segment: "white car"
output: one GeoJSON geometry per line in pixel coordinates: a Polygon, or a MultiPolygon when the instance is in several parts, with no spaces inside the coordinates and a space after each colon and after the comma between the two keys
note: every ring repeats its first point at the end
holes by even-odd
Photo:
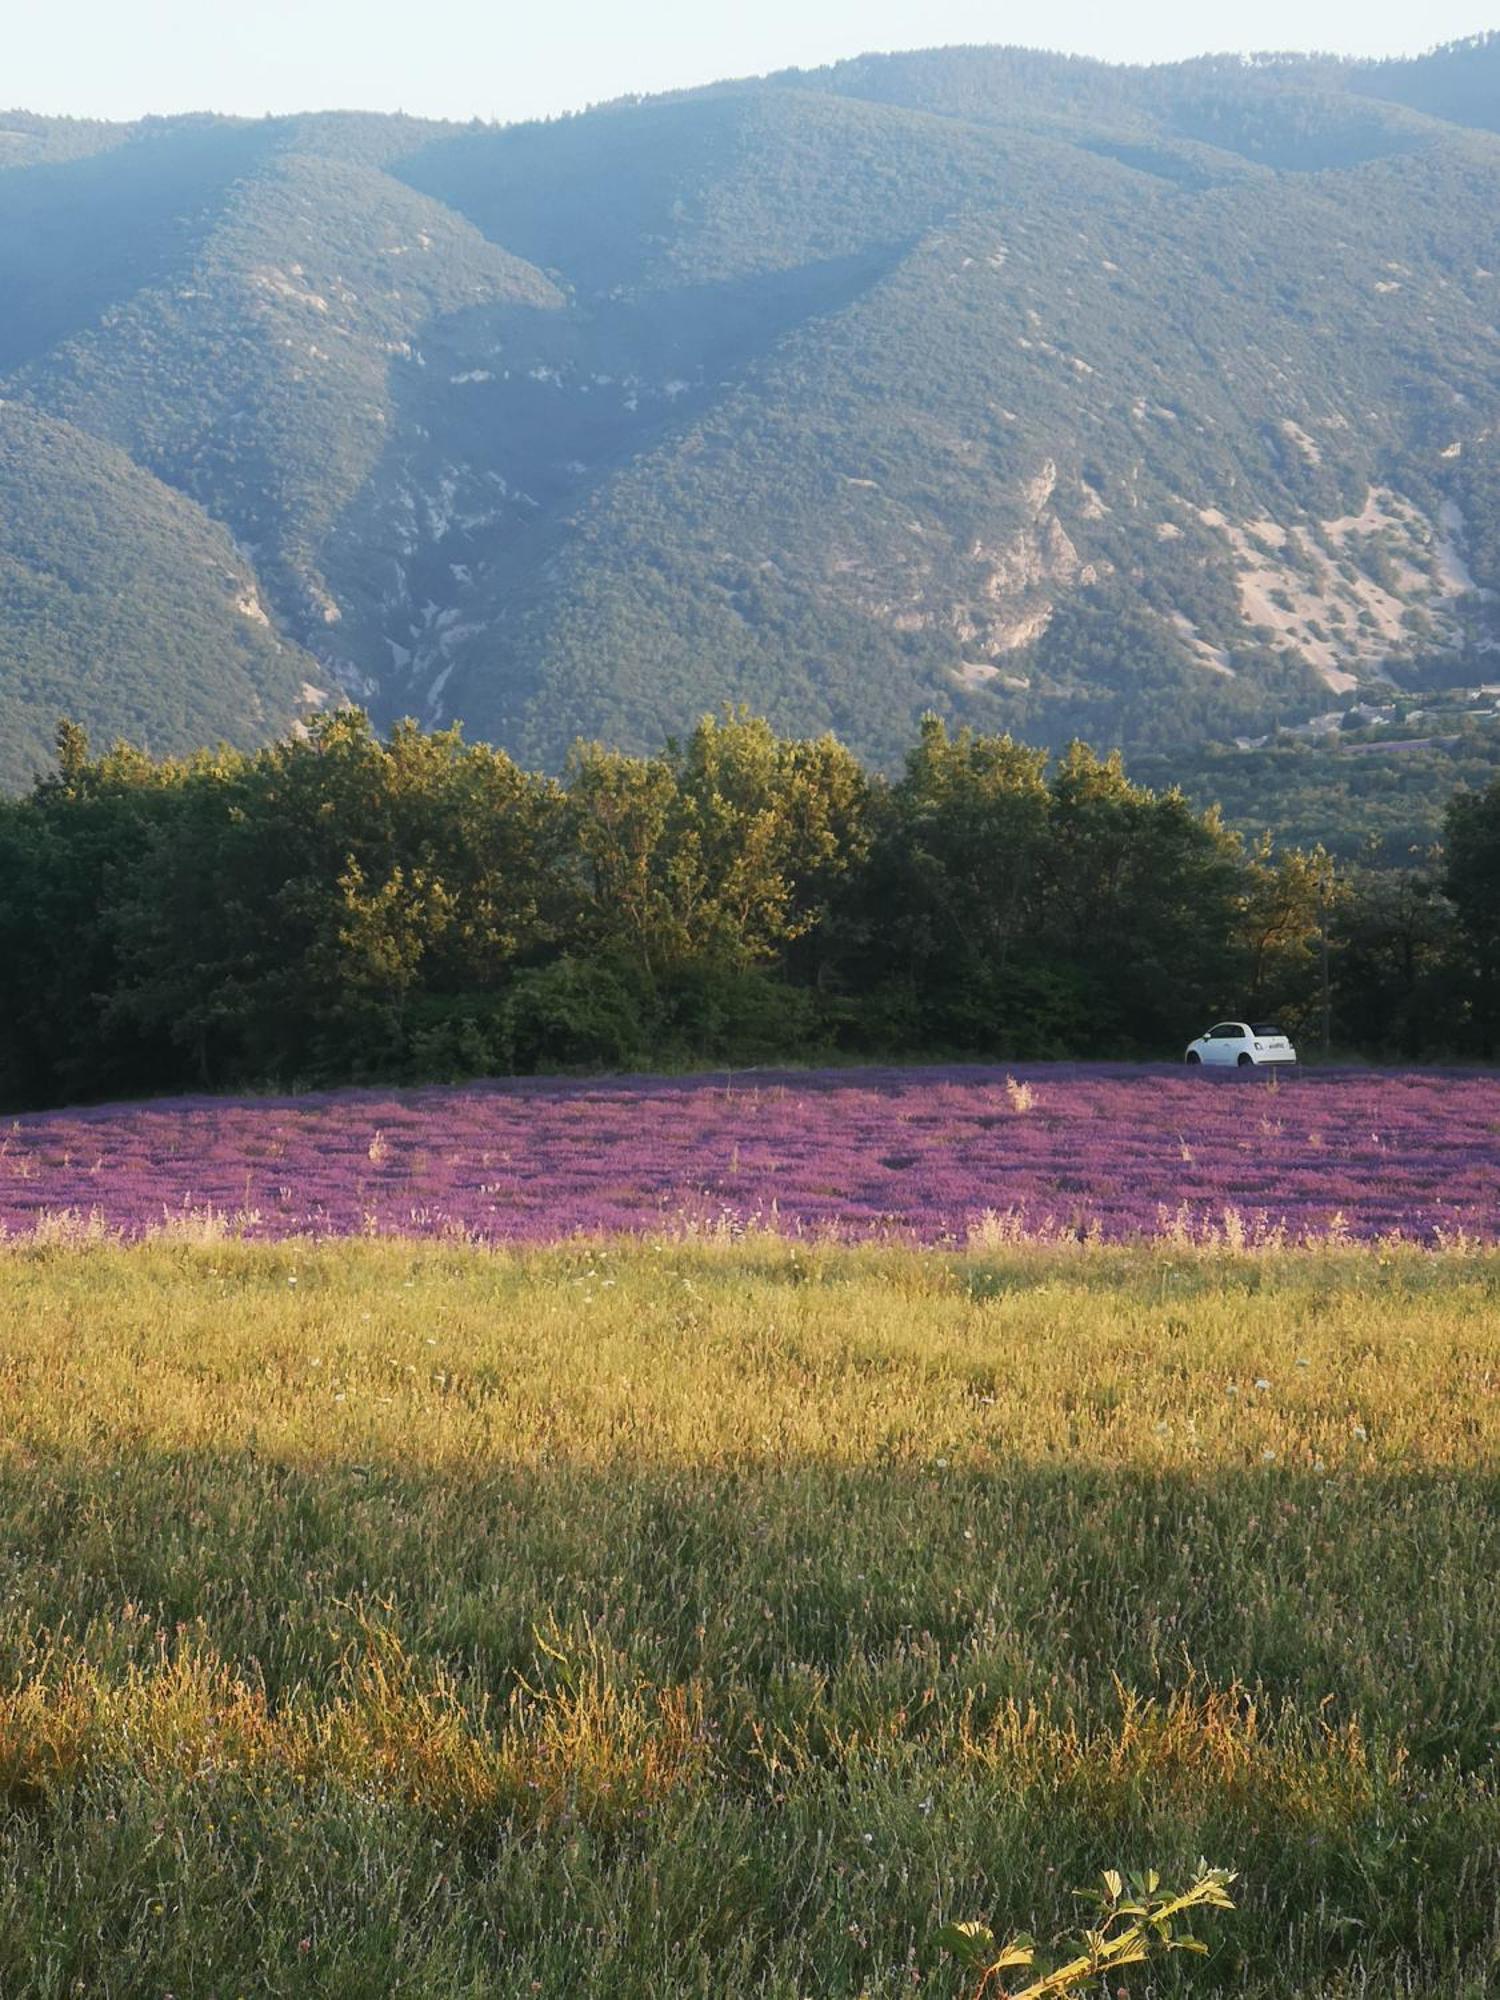
{"type": "Polygon", "coordinates": [[[1269,1023],[1220,1022],[1188,1046],[1184,1059],[1187,1064],[1248,1068],[1254,1066],[1297,1063],[1296,1051],[1288,1037],[1277,1027],[1269,1023]]]}

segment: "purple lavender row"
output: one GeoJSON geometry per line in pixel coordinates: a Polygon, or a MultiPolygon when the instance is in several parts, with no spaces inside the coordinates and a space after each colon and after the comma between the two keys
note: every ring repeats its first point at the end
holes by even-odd
{"type": "Polygon", "coordinates": [[[92,1218],[129,1237],[211,1209],[255,1235],[464,1232],[486,1240],[547,1241],[578,1235],[759,1227],[928,1242],[963,1241],[988,1216],[1037,1234],[1084,1229],[1114,1241],[1218,1224],[1229,1210],[1252,1232],[1300,1238],[1341,1231],[1365,1240],[1394,1233],[1429,1244],[1457,1234],[1500,1241],[1500,1080],[1489,1074],[1432,1071],[1211,1078],[1166,1068],[1071,1064],[567,1081],[528,1079],[447,1089],[348,1091],[286,1099],[180,1099],[23,1116],[0,1126],[0,1226],[16,1234],[58,1214],[92,1218]]]}

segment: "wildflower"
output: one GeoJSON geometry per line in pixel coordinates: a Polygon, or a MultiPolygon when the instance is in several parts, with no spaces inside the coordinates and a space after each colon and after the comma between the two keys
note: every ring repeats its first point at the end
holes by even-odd
{"type": "Polygon", "coordinates": [[[1325,1461],[1320,1457],[1316,1457],[1313,1462],[1313,1470],[1320,1474],[1326,1471],[1325,1461]]]}
{"type": "Polygon", "coordinates": [[[1361,1424],[1356,1424],[1353,1428],[1353,1436],[1360,1441],[1366,1441],[1368,1437],[1368,1433],[1366,1427],[1361,1424]]]}
{"type": "Polygon", "coordinates": [[[1156,1435],[1165,1435],[1169,1433],[1170,1429],[1170,1424],[1165,1420],[1161,1420],[1156,1423],[1155,1428],[1156,1435]]]}
{"type": "Polygon", "coordinates": [[[1297,1357],[1295,1365],[1299,1368],[1307,1369],[1310,1365],[1309,1359],[1305,1357],[1297,1357]]]}
{"type": "Polygon", "coordinates": [[[1277,1455],[1274,1449],[1266,1448],[1261,1451],[1261,1457],[1262,1461],[1268,1463],[1274,1461],[1277,1455]]]}
{"type": "Polygon", "coordinates": [[[1239,1388],[1237,1384],[1232,1383],[1227,1386],[1226,1394],[1231,1397],[1236,1397],[1239,1392],[1239,1388]]]}
{"type": "Polygon", "coordinates": [[[1256,1379],[1254,1386],[1257,1391],[1268,1391],[1271,1386],[1270,1381],[1263,1377],[1256,1379]]]}

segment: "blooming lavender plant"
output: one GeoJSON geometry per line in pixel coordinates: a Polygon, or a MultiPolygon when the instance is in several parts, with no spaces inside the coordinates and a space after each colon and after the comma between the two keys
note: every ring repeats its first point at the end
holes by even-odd
{"type": "Polygon", "coordinates": [[[1049,1065],[558,1081],[531,1079],[416,1091],[349,1091],[287,1099],[182,1099],[18,1117],[0,1136],[0,1225],[21,1233],[69,1214],[126,1235],[214,1213],[257,1235],[464,1232],[484,1241],[543,1241],[577,1234],[781,1230],[935,1243],[1066,1235],[1113,1241],[1163,1234],[1216,1235],[1233,1244],[1330,1236],[1500,1239],[1500,1079],[1472,1073],[1334,1073],[1268,1081],[1116,1065],[1049,1065]]]}

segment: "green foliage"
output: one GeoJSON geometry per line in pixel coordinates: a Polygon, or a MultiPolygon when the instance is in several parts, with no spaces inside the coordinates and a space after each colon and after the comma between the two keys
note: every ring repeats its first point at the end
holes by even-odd
{"type": "Polygon", "coordinates": [[[721,1062],[758,1064],[823,1054],[1176,1055],[1189,1033],[1220,1014],[1280,1013],[1299,1036],[1409,1056],[1487,1050],[1494,1036],[1493,805],[1500,788],[1454,801],[1447,875],[1336,867],[1323,852],[1251,847],[1175,790],[1152,792],[1079,743],[1060,758],[928,719],[896,784],[870,777],[835,739],[787,740],[742,711],[702,720],[687,741],[648,758],[581,745],[564,783],[522,770],[503,752],[402,723],[385,741],[352,709],[270,749],[155,761],[123,745],[96,758],[76,724],[58,730],[58,768],[20,801],[0,802],[0,1099],[20,1104],[162,1090],[721,1062]]]}
{"type": "Polygon", "coordinates": [[[1500,783],[1498,779],[1483,794],[1459,793],[1452,799],[1446,818],[1447,852],[1443,887],[1456,912],[1458,925],[1469,948],[1473,1007],[1481,1050],[1488,1058],[1500,1043],[1500,783]]]}
{"type": "Polygon", "coordinates": [[[1042,2000],[1074,1992],[1093,1981],[1105,1981],[1125,1968],[1182,1952],[1205,1956],[1209,1948],[1191,1932],[1177,1928],[1182,1918],[1199,1909],[1234,1909],[1228,1890],[1235,1873],[1200,1863],[1194,1880],[1180,1892],[1162,1892],[1160,1875],[1153,1869],[1135,1883],[1113,1868],[1103,1872],[1103,1891],[1086,1897],[1099,1905],[1099,1921],[1079,1938],[1055,1943],[1049,1962],[1040,1957],[1031,1937],[1018,1934],[999,1947],[990,1929],[975,1921],[948,1924],[934,1942],[978,1978],[974,2000],[989,1993],[997,2000],[1042,2000]],[[1022,1986],[1002,1977],[1027,1975],[1022,1986]]]}
{"type": "Polygon", "coordinates": [[[1239,925],[1247,984],[1247,1012],[1289,1011],[1295,1024],[1308,1024],[1313,1004],[1313,984],[1337,886],[1334,870],[1322,850],[1277,852],[1268,838],[1256,846],[1242,891],[1239,925]]]}
{"type": "Polygon", "coordinates": [[[59,729],[60,768],[55,776],[40,779],[25,803],[0,802],[0,955],[6,1035],[0,1039],[0,1090],[13,1102],[41,1101],[157,1087],[173,1074],[158,1050],[123,1023],[104,1027],[100,1009],[120,978],[112,918],[120,867],[138,855],[179,804],[180,772],[123,746],[90,760],[84,733],[73,724],[59,729]]]}
{"type": "Polygon", "coordinates": [[[1213,1008],[1234,974],[1235,906],[1242,871],[1236,843],[1210,815],[1194,814],[1178,792],[1154,795],[1130,784],[1117,756],[1104,761],[1074,744],[1047,778],[1045,755],[1003,739],[949,734],[931,718],[890,801],[871,867],[869,964],[876,984],[898,977],[927,997],[921,1040],[1031,1057],[1087,1048],[1142,1049],[1161,1044],[1169,1019],[1213,1008]]]}
{"type": "Polygon", "coordinates": [[[1431,870],[1355,870],[1345,871],[1334,913],[1338,1017],[1341,1034],[1354,1046],[1414,1058],[1434,1048],[1472,1046],[1465,1012],[1466,952],[1455,934],[1455,911],[1431,870]]]}
{"type": "Polygon", "coordinates": [[[586,869],[584,922],[595,947],[629,956],[648,974],[700,959],[743,970],[769,961],[828,917],[830,901],[866,857],[869,784],[854,757],[831,737],[812,742],[783,742],[765,722],[742,713],[702,719],[684,745],[645,760],[583,744],[575,751],[569,779],[570,824],[586,869]]]}
{"type": "Polygon", "coordinates": [[[587,1067],[622,1069],[645,1066],[649,1058],[654,994],[649,982],[636,967],[564,955],[551,964],[524,972],[516,981],[507,1006],[507,1066],[540,1071],[587,1067]]]}
{"type": "Polygon", "coordinates": [[[1342,861],[1406,868],[1417,864],[1442,840],[1446,804],[1459,785],[1482,791],[1500,772],[1500,728],[1492,717],[1465,717],[1452,723],[1398,724],[1403,745],[1386,745],[1374,734],[1347,748],[1326,739],[1320,745],[1283,740],[1245,751],[1221,745],[1199,751],[1133,756],[1130,767],[1139,780],[1156,787],[1177,783],[1199,805],[1219,804],[1227,823],[1252,840],[1270,830],[1284,845],[1321,846],[1342,861]]]}
{"type": "Polygon", "coordinates": [[[160,824],[134,866],[123,866],[104,924],[117,958],[104,1018],[176,1047],[201,1083],[389,1073],[406,1062],[413,992],[497,996],[515,969],[548,950],[566,913],[568,890],[558,867],[562,801],[555,785],[519,772],[504,753],[403,727],[382,744],[359,713],[345,712],[315,722],[306,741],[281,744],[252,758],[199,759],[175,771],[174,814],[160,824]]]}

